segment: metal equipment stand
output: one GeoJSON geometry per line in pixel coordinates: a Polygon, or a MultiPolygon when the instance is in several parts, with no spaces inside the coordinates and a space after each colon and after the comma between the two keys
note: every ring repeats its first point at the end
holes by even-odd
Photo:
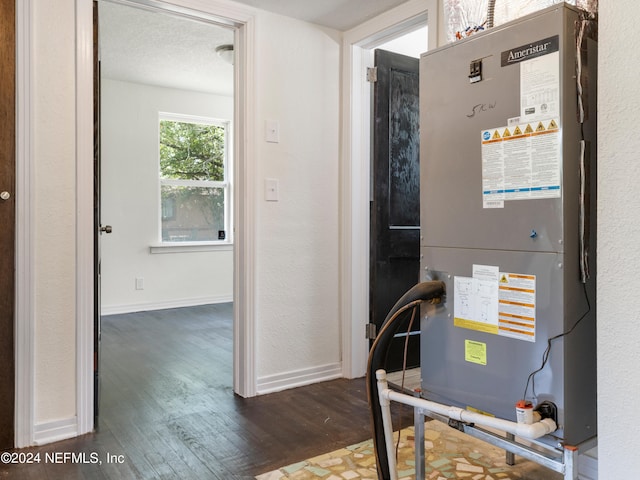
{"type": "Polygon", "coordinates": [[[419,398],[419,394],[412,396],[389,390],[385,370],[377,370],[379,399],[383,417],[384,433],[386,440],[389,473],[391,480],[397,480],[397,469],[393,444],[390,404],[391,400],[414,407],[416,480],[425,480],[425,450],[424,446],[425,422],[425,416],[445,423],[462,432],[505,450],[508,454],[508,460],[515,454],[564,475],[564,480],[578,480],[578,456],[580,452],[586,451],[596,446],[597,442],[597,436],[577,446],[565,446],[559,445],[554,448],[545,443],[534,440],[527,440],[528,444],[517,441],[516,436],[509,433],[502,435],[463,421],[454,420],[433,411],[432,402],[419,398]]]}

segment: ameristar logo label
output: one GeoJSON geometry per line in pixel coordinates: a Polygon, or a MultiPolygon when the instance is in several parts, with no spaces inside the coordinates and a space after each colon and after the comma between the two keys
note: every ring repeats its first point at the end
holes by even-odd
{"type": "Polygon", "coordinates": [[[530,59],[538,57],[555,52],[559,50],[559,36],[558,35],[524,45],[505,51],[501,53],[501,66],[503,67],[521,62],[530,59]]]}

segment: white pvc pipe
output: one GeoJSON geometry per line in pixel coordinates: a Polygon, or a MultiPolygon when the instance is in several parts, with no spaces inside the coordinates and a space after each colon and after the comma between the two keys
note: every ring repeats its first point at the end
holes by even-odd
{"type": "MultiPolygon", "coordinates": [[[[451,419],[497,429],[525,439],[537,439],[556,430],[558,425],[551,419],[547,418],[531,424],[524,424],[485,415],[453,406],[449,406],[435,402],[393,391],[388,388],[385,371],[381,369],[376,372],[381,406],[383,399],[391,400],[409,405],[430,412],[445,416],[451,419]]],[[[386,423],[385,430],[386,436],[386,423]]]]}
{"type": "Polygon", "coordinates": [[[391,480],[398,480],[396,460],[394,448],[394,443],[392,421],[390,406],[390,400],[385,396],[382,393],[384,389],[388,389],[388,385],[386,379],[386,371],[384,374],[384,378],[381,382],[379,375],[380,370],[376,372],[378,381],[379,401],[381,408],[386,448],[388,460],[389,471],[391,480]]]}

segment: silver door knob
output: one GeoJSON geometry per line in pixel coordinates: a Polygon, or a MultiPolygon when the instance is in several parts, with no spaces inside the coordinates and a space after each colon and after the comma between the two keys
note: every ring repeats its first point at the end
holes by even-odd
{"type": "Polygon", "coordinates": [[[4,200],[8,200],[11,196],[11,195],[8,191],[4,191],[0,193],[0,199],[4,200]]]}
{"type": "Polygon", "coordinates": [[[100,232],[103,233],[109,234],[113,232],[112,226],[108,225],[104,226],[101,226],[100,228],[100,232]]]}

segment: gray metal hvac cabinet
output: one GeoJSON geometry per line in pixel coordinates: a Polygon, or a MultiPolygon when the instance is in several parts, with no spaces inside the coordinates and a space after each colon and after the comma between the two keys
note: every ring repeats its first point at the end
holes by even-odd
{"type": "Polygon", "coordinates": [[[595,138],[596,44],[592,22],[583,22],[580,11],[562,4],[424,54],[420,63],[421,154],[421,281],[432,279],[446,281],[447,299],[441,306],[424,308],[421,323],[421,365],[423,396],[431,400],[474,409],[509,420],[516,420],[515,403],[523,397],[529,375],[541,367],[550,337],[567,334],[552,341],[547,363],[529,384],[526,397],[535,404],[548,400],[557,406],[559,430],[546,440],[552,444],[577,445],[596,436],[595,173],[595,138]],[[590,276],[582,283],[581,257],[585,260],[590,276]],[[579,56],[576,39],[582,31],[584,37],[579,56]],[[579,102],[583,105],[584,118],[581,122],[579,102]]]}

